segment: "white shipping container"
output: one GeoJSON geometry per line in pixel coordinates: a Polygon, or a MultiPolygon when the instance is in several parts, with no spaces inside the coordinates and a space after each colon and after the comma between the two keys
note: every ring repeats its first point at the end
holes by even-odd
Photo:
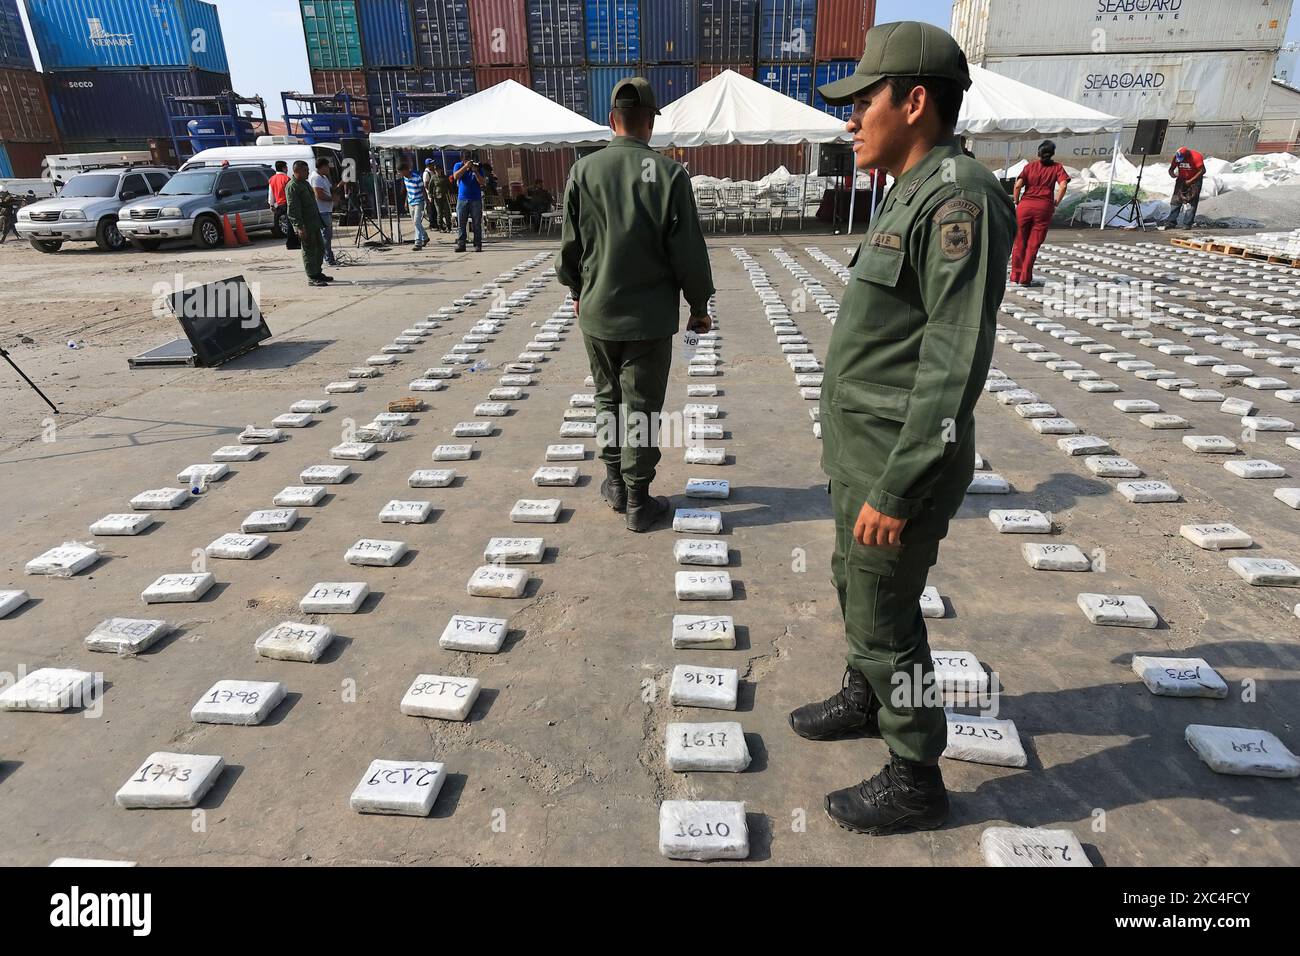
{"type": "Polygon", "coordinates": [[[992,56],[1222,50],[1276,50],[1283,45],[1293,0],[953,0],[951,30],[973,63],[992,56]]]}
{"type": "Polygon", "coordinates": [[[1121,118],[1128,124],[1144,119],[1167,119],[1173,124],[1260,121],[1272,79],[1275,53],[1233,52],[1165,54],[1139,54],[989,58],[984,67],[1043,90],[1121,118]]]}
{"type": "MultiPolygon", "coordinates": [[[[1171,125],[1168,129],[1162,154],[1147,157],[1147,176],[1167,177],[1165,172],[1174,152],[1181,146],[1190,146],[1206,156],[1231,161],[1256,152],[1260,127],[1252,123],[1196,124],[1190,128],[1184,125],[1171,125]]],[[[1056,159],[1067,166],[1080,169],[1102,160],[1109,160],[1114,144],[1114,134],[1044,137],[1051,138],[1057,145],[1056,159]]],[[[1007,161],[1007,143],[975,140],[971,147],[977,158],[993,166],[1002,167],[1007,161]]],[[[1040,140],[1011,144],[1011,162],[1035,159],[1037,146],[1040,140]]],[[[1126,125],[1121,136],[1121,152],[1136,164],[1140,158],[1130,152],[1137,127],[1126,125]]]]}

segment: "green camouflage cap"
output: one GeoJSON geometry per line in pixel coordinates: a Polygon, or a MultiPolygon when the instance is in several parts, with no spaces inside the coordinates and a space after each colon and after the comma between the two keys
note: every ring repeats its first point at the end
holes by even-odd
{"type": "Polygon", "coordinates": [[[656,115],[660,114],[653,89],[647,79],[640,77],[631,77],[617,83],[612,91],[610,109],[644,107],[652,110],[656,115]]]}
{"type": "Polygon", "coordinates": [[[908,76],[946,78],[958,82],[963,90],[970,89],[971,79],[965,54],[952,36],[938,26],[914,21],[900,21],[875,26],[866,33],[864,53],[854,73],[841,79],[819,87],[818,92],[829,105],[837,106],[850,104],[854,96],[864,91],[883,79],[893,76],[908,76]]]}

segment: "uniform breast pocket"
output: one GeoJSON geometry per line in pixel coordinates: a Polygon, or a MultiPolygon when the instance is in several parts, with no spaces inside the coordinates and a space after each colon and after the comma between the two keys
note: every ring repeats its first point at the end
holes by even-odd
{"type": "Polygon", "coordinates": [[[837,322],[847,324],[861,335],[869,338],[896,339],[906,338],[913,328],[913,310],[908,297],[903,290],[905,257],[904,251],[880,246],[863,248],[851,267],[851,278],[837,322]]]}

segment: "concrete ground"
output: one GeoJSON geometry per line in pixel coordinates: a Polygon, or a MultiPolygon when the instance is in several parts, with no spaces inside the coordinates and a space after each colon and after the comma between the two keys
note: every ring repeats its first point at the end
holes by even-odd
{"type": "MultiPolygon", "coordinates": [[[[1300,540],[1294,513],[1270,495],[1282,481],[1243,481],[1181,446],[1182,431],[1152,431],[1110,406],[1114,397],[1154,399],[1205,433],[1237,435],[1235,419],[1171,395],[1004,316],[1004,324],[1117,380],[1122,394],[1089,394],[1000,344],[993,363],[1184,496],[1178,504],[1133,505],[987,395],[978,409],[978,448],[1016,493],[967,499],[931,577],[949,604],[946,618],[928,622],[934,649],[971,651],[1002,680],[1001,716],[1015,720],[1030,760],[1023,770],[943,761],[954,810],[948,827],[931,833],[868,839],[836,828],[822,812],[823,794],[874,773],[887,754],[880,740],[802,741],[787,728],[787,711],[839,687],[844,644],[828,568],[833,529],[808,411],[730,246],[749,248],[787,299],[796,282],[768,250],[783,247],[841,293],[841,285],[804,251],[811,244],[847,263],[844,237],[792,234],[710,237],[723,350],[720,403],[729,463],[720,469],[685,466],[680,448],[666,448],[657,487],[681,506],[688,477],[727,477],[732,499],[719,503],[738,593],[729,606],[741,638],[735,651],[673,651],[670,617],[699,610],[674,599],[671,529],[632,536],[597,498],[598,466],[589,450],[580,487],[537,491],[529,480],[587,372],[580,335],[571,329],[521,399],[447,489],[411,490],[406,479],[496,385],[497,370],[462,374],[427,400],[405,440],[386,446],[255,561],[210,561],[219,584],[198,604],[145,607],[139,593],[161,573],[189,570],[194,552],[237,525],[338,443],[346,421],[366,422],[487,311],[484,303],[456,317],[359,394],[334,396],[336,407],[136,536],[101,538],[102,562],[72,579],[24,576],[24,563],[56,544],[89,538],[88,525],[144,489],[176,485],[175,473],[338,379],[419,318],[556,242],[494,241],[482,256],[453,256],[447,247],[362,252],[332,290],[307,289],[296,256],[264,240],[237,251],[107,255],[78,247],[51,257],[14,245],[0,249],[0,341],[66,411],[51,437],[39,399],[2,366],[0,588],[26,588],[35,600],[0,623],[0,672],[59,665],[104,673],[103,715],[0,713],[0,863],[42,865],[59,856],[129,859],[145,864],[668,864],[657,853],[658,803],[675,797],[745,801],[754,863],[978,866],[980,831],[1001,824],[1070,828],[1098,865],[1271,866],[1300,862],[1295,781],[1218,776],[1182,740],[1189,722],[1262,728],[1300,750],[1296,591],[1248,586],[1226,568],[1226,554],[1200,551],[1177,534],[1188,521],[1230,521],[1255,536],[1254,556],[1295,557],[1300,540]],[[205,280],[240,273],[257,282],[273,340],[219,369],[127,371],[126,357],[176,336],[174,320],[152,316],[156,282],[205,280]],[[669,706],[666,677],[685,662],[738,668],[742,680],[738,713],[753,760],[744,774],[672,774],[664,766],[665,723],[734,716],[669,706]],[[507,516],[514,501],[554,494],[565,503],[559,524],[524,529],[545,536],[548,553],[522,601],[468,598],[464,586],[490,536],[519,533],[507,516]],[[367,580],[373,593],[357,616],[324,618],[341,636],[316,665],[259,659],[252,641],[281,620],[306,620],[296,602],[321,580],[367,580]],[[228,765],[200,809],[127,811],[114,806],[114,793],[153,750],[222,755],[228,765]],[[347,800],[373,758],[444,760],[450,776],[430,819],[356,815],[347,800]],[[998,535],[984,515],[991,506],[1051,511],[1058,541],[1105,551],[1105,571],[1075,574],[1032,571],[1020,556],[1021,537],[998,535]],[[259,728],[193,724],[188,710],[217,679],[283,680],[290,696],[259,728]],[[1231,686],[1227,700],[1154,698],[1128,668],[1133,652],[1206,657],[1231,686]],[[402,716],[397,704],[417,673],[478,676],[485,690],[465,724],[402,716]],[[109,616],[166,617],[178,631],[135,659],[87,652],[83,637],[109,616]],[[1163,619],[1156,631],[1091,626],[1074,603],[1079,591],[1143,595],[1163,619]],[[496,656],[444,652],[436,640],[454,612],[510,616],[510,640],[496,656]],[[402,538],[415,554],[390,570],[344,565],[343,551],[364,536],[402,538]],[[435,516],[423,526],[380,525],[376,513],[391,498],[431,499],[435,516]]],[[[494,366],[514,358],[564,296],[553,279],[483,353],[494,366]]],[[[1249,452],[1300,472],[1300,455],[1274,433],[1249,452]]],[[[824,359],[831,325],[816,311],[795,319],[824,359]]],[[[685,356],[677,355],[667,408],[686,401],[685,356]]],[[[1268,414],[1289,414],[1270,392],[1249,393],[1268,414]]],[[[1055,230],[1050,242],[1096,241],[1096,233],[1055,230]]],[[[1097,340],[1130,346],[1116,334],[1088,329],[1097,340]]],[[[516,290],[554,260],[505,287],[516,290]]]]}

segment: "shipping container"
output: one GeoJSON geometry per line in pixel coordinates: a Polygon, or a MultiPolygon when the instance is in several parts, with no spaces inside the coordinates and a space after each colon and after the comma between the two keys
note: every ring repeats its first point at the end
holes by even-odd
{"type": "Polygon", "coordinates": [[[341,92],[348,93],[352,99],[352,107],[354,114],[365,115],[369,112],[368,98],[369,94],[365,73],[361,71],[323,70],[311,70],[312,92],[319,94],[331,95],[341,92]]]}
{"type": "Polygon", "coordinates": [[[728,144],[723,145],[682,148],[669,148],[661,151],[687,166],[691,176],[708,176],[736,181],[758,181],[783,166],[789,173],[801,175],[806,167],[807,145],[760,145],[728,144]]]}
{"type": "Polygon", "coordinates": [[[760,0],[760,13],[757,58],[761,61],[790,62],[805,62],[811,60],[813,54],[815,34],[816,0],[760,0]]]}
{"type": "Polygon", "coordinates": [[[474,80],[477,91],[482,91],[490,88],[506,80],[512,80],[526,87],[531,87],[530,68],[526,66],[506,67],[486,67],[480,66],[473,69],[474,80]]]}
{"type": "Polygon", "coordinates": [[[412,12],[406,0],[355,0],[360,26],[363,59],[366,68],[415,67],[417,63],[412,12]]]}
{"type": "Polygon", "coordinates": [[[584,116],[589,115],[589,100],[586,70],[578,67],[539,68],[533,67],[532,72],[532,88],[540,94],[574,112],[584,116]]]}
{"type": "Polygon", "coordinates": [[[530,187],[535,180],[541,179],[545,188],[550,191],[556,203],[562,202],[569,172],[575,160],[575,151],[571,148],[558,148],[531,148],[523,151],[522,161],[523,169],[523,181],[526,187],[530,187]]]}
{"type": "Polygon", "coordinates": [[[715,77],[725,70],[731,70],[751,79],[755,76],[755,66],[751,63],[702,63],[698,66],[698,83],[702,84],[715,77]]]}
{"type": "Polygon", "coordinates": [[[632,66],[599,66],[587,68],[588,77],[589,117],[595,122],[602,124],[607,122],[613,90],[620,81],[628,77],[638,75],[637,69],[632,66]]]}
{"type": "Polygon", "coordinates": [[[528,64],[528,35],[525,0],[469,0],[470,32],[474,66],[504,65],[515,66],[528,64]]]}
{"type": "Polygon", "coordinates": [[[359,69],[364,65],[358,14],[354,0],[301,0],[300,8],[310,67],[314,69],[359,69]]]}
{"type": "Polygon", "coordinates": [[[584,22],[585,0],[527,0],[527,13],[531,64],[535,67],[567,66],[582,65],[585,61],[586,37],[584,22]]]}
{"type": "Polygon", "coordinates": [[[692,63],[698,59],[698,11],[696,0],[642,0],[640,15],[640,43],[642,59],[647,63],[675,64],[692,63]]]}
{"type": "MultiPolygon", "coordinates": [[[[1169,125],[1162,154],[1148,157],[1143,182],[1152,182],[1152,176],[1167,184],[1169,180],[1166,171],[1173,154],[1180,146],[1189,146],[1209,157],[1232,161],[1257,151],[1259,127],[1256,123],[1223,123],[1219,124],[1169,125]]],[[[1057,145],[1056,159],[1070,168],[1081,169],[1101,161],[1109,161],[1114,143],[1114,133],[1081,136],[1055,135],[1051,137],[1057,145]]],[[[972,137],[970,145],[977,158],[1000,167],[1006,162],[1007,144],[972,137]]],[[[1037,142],[1011,143],[1011,162],[1034,159],[1037,142]]],[[[1137,126],[1126,124],[1121,136],[1121,150],[1135,165],[1141,158],[1130,152],[1137,126]]]]}
{"type": "Polygon", "coordinates": [[[752,66],[757,43],[758,0],[698,0],[699,54],[702,70],[705,63],[721,63],[744,62],[752,66]]]}
{"type": "Polygon", "coordinates": [[[393,93],[431,94],[449,94],[458,98],[472,95],[476,90],[473,71],[469,69],[429,70],[412,70],[392,69],[369,71],[365,74],[370,108],[369,112],[373,131],[383,131],[394,125],[393,105],[393,93]]]}
{"type": "Polygon", "coordinates": [[[817,91],[819,87],[851,75],[856,69],[858,60],[840,60],[818,63],[814,70],[812,105],[816,108],[846,121],[852,110],[852,105],[835,107],[826,103],[817,91]]]}
{"type": "Polygon", "coordinates": [[[860,59],[864,49],[866,32],[874,23],[876,1],[872,0],[818,0],[816,12],[814,53],[817,60],[830,60],[847,58],[860,59]]]}
{"type": "Polygon", "coordinates": [[[6,142],[0,145],[0,151],[3,151],[9,171],[6,175],[17,178],[31,179],[44,177],[46,168],[44,162],[45,156],[61,152],[61,147],[57,142],[30,143],[6,142]]]}
{"type": "Polygon", "coordinates": [[[678,99],[696,87],[697,83],[697,68],[693,65],[646,65],[643,72],[655,93],[657,104],[661,108],[678,99]]]}
{"type": "Polygon", "coordinates": [[[18,0],[0,0],[0,68],[11,69],[35,69],[32,53],[18,8],[18,0]]]}
{"type": "Polygon", "coordinates": [[[757,69],[755,79],[762,84],[804,104],[811,104],[812,67],[808,65],[761,63],[757,69]]]}
{"type": "Polygon", "coordinates": [[[1250,51],[1171,54],[1102,54],[1083,56],[1031,56],[989,59],[986,68],[1041,89],[1132,122],[1143,119],[1169,119],[1171,123],[1259,121],[1272,77],[1274,54],[1250,51]]]}
{"type": "Polygon", "coordinates": [[[32,70],[2,69],[0,73],[0,140],[20,142],[47,142],[59,138],[49,102],[42,74],[32,70]]]}
{"type": "Polygon", "coordinates": [[[109,67],[122,68],[191,68],[220,73],[230,72],[216,5],[195,0],[26,0],[28,18],[44,71],[109,67]]]}
{"type": "Polygon", "coordinates": [[[585,25],[587,42],[586,55],[588,64],[634,64],[641,61],[639,7],[639,0],[586,0],[585,25]]]}
{"type": "Polygon", "coordinates": [[[468,0],[414,0],[414,22],[417,59],[420,67],[435,69],[467,67],[472,61],[472,52],[468,0]]]}
{"type": "Polygon", "coordinates": [[[0,142],[0,178],[14,178],[15,174],[6,148],[4,143],[0,142]]]}
{"type": "Polygon", "coordinates": [[[92,71],[63,71],[46,75],[49,96],[60,138],[66,141],[106,140],[111,141],[142,140],[170,135],[164,96],[213,95],[231,90],[230,75],[194,70],[134,70],[92,71]]]}
{"type": "Polygon", "coordinates": [[[1185,52],[1204,50],[1277,50],[1285,37],[1292,0],[1066,0],[953,0],[950,29],[972,62],[980,63],[988,56],[1097,53],[1099,42],[1106,53],[1185,52]]]}

